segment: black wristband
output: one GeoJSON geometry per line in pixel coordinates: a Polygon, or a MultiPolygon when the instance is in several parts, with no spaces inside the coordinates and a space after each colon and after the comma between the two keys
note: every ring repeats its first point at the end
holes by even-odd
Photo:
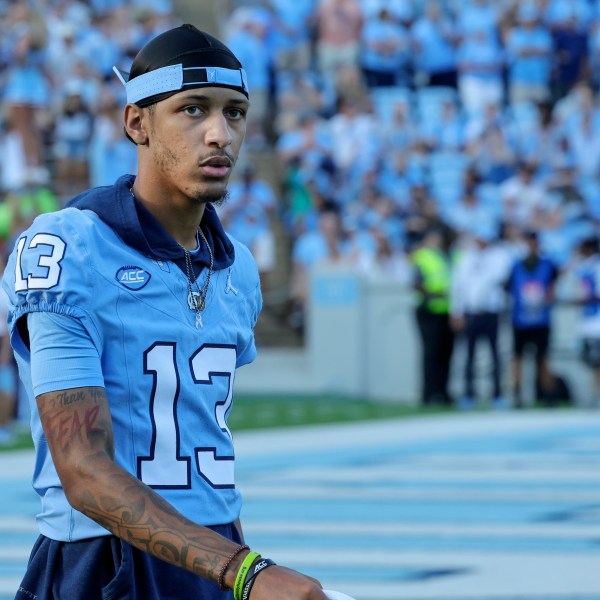
{"type": "Polygon", "coordinates": [[[254,584],[255,579],[257,575],[265,569],[276,564],[275,562],[270,559],[262,558],[258,558],[253,564],[250,569],[246,577],[243,588],[242,595],[242,600],[249,600],[251,590],[254,584]]]}

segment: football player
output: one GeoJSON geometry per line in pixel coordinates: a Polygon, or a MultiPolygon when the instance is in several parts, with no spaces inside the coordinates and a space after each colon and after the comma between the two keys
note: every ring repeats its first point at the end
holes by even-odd
{"type": "Polygon", "coordinates": [[[138,152],[138,176],[124,175],[112,186],[92,189],[72,199],[63,210],[39,217],[18,239],[2,281],[10,299],[8,323],[21,378],[30,399],[36,456],[33,484],[42,501],[38,519],[40,534],[16,597],[69,600],[248,599],[325,600],[326,596],[317,581],[263,558],[245,546],[239,521],[241,498],[234,482],[234,452],[228,423],[235,369],[253,360],[256,353],[253,330],[262,304],[258,273],[249,251],[225,233],[213,206],[223,198],[245,134],[249,94],[244,68],[224,43],[188,24],[165,32],[147,43],[135,57],[129,74],[116,70],[127,94],[123,128],[138,152]]]}

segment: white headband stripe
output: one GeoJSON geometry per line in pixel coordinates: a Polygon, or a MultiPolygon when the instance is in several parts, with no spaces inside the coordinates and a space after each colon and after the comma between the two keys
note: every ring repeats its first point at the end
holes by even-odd
{"type": "Polygon", "coordinates": [[[244,90],[248,90],[246,74],[243,69],[229,69],[221,67],[195,67],[183,68],[182,63],[157,69],[141,75],[129,81],[125,79],[125,74],[115,67],[112,68],[126,88],[127,103],[135,103],[139,101],[159,94],[180,90],[185,86],[194,85],[205,85],[218,84],[238,87],[244,90]],[[191,73],[187,73],[184,81],[184,71],[200,71],[198,79],[190,77],[191,73]]]}
{"type": "Polygon", "coordinates": [[[230,69],[218,67],[186,67],[182,71],[193,71],[198,70],[204,72],[205,80],[193,81],[188,81],[184,74],[184,86],[189,85],[196,85],[200,83],[204,83],[208,84],[212,83],[240,87],[248,92],[248,86],[246,73],[244,69],[230,69]]]}

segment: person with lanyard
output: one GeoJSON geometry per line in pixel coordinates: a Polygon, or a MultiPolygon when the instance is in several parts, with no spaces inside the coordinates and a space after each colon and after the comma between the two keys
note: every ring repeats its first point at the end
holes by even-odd
{"type": "Polygon", "coordinates": [[[549,393],[554,385],[554,376],[549,366],[548,357],[551,336],[552,316],[555,300],[555,287],[559,274],[558,268],[553,261],[542,255],[538,233],[532,230],[524,231],[524,237],[527,249],[525,255],[516,261],[512,266],[506,285],[511,303],[511,321],[513,336],[513,362],[512,367],[514,399],[513,404],[515,408],[523,408],[523,362],[526,352],[529,348],[535,358],[535,391],[544,394],[549,393]]]}
{"type": "Polygon", "coordinates": [[[129,74],[116,70],[127,94],[123,129],[137,148],[139,174],[120,177],[114,185],[91,189],[70,200],[64,209],[40,217],[18,237],[2,281],[9,298],[8,320],[11,342],[32,410],[31,424],[36,456],[32,483],[42,502],[37,518],[40,533],[15,599],[124,600],[157,600],[189,598],[208,600],[324,600],[328,597],[316,580],[275,564],[245,545],[239,519],[242,498],[235,485],[233,440],[227,424],[236,369],[255,359],[254,327],[262,305],[258,271],[248,249],[224,232],[213,206],[222,201],[245,134],[249,95],[245,72],[234,54],[217,39],[187,24],[164,32],[147,43],[135,57],[129,74]]]}

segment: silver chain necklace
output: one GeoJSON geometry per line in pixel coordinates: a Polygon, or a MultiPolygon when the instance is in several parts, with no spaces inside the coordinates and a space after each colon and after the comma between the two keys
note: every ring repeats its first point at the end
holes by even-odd
{"type": "Polygon", "coordinates": [[[190,251],[179,244],[184,253],[186,269],[186,276],[188,283],[188,305],[196,314],[196,328],[202,327],[202,319],[201,312],[205,310],[208,292],[214,264],[214,259],[212,250],[202,230],[198,228],[197,232],[207,248],[210,259],[209,269],[202,289],[201,290],[194,272],[190,251]]]}
{"type": "MultiPolygon", "coordinates": [[[[212,250],[202,230],[198,226],[197,233],[203,241],[207,248],[210,260],[208,272],[202,289],[200,289],[196,276],[195,277],[190,251],[177,242],[184,254],[186,269],[186,276],[188,283],[188,305],[190,309],[195,311],[196,324],[196,328],[203,327],[201,312],[205,310],[209,287],[214,265],[214,258],[212,250]]],[[[132,188],[130,188],[131,195],[135,200],[135,195],[132,188]]]]}

